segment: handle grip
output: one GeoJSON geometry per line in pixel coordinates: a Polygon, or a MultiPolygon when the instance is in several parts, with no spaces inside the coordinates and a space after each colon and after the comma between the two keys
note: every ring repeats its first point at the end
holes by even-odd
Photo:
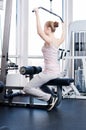
{"type": "MultiPolygon", "coordinates": [[[[39,10],[41,7],[38,7],[39,10]]],[[[33,9],[32,12],[35,12],[33,9]]]]}

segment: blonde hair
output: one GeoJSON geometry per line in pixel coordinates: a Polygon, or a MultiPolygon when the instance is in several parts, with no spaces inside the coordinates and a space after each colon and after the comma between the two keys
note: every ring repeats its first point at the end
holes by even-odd
{"type": "Polygon", "coordinates": [[[56,20],[55,22],[51,21],[47,21],[45,25],[47,26],[45,27],[50,27],[52,32],[55,32],[57,26],[58,28],[59,26],[59,24],[56,20]]]}

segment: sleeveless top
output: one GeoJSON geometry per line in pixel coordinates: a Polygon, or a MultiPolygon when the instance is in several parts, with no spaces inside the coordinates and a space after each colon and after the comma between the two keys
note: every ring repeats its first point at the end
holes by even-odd
{"type": "Polygon", "coordinates": [[[57,47],[53,45],[48,46],[44,45],[42,48],[42,51],[44,59],[44,72],[56,74],[60,74],[60,70],[58,58],[58,47],[57,47]]]}

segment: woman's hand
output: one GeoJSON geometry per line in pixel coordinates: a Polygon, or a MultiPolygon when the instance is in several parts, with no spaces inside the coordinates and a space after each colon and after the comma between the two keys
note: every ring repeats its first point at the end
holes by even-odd
{"type": "Polygon", "coordinates": [[[38,8],[34,8],[33,10],[35,13],[38,12],[38,8]]]}
{"type": "Polygon", "coordinates": [[[65,23],[62,23],[62,30],[65,30],[65,23]]]}

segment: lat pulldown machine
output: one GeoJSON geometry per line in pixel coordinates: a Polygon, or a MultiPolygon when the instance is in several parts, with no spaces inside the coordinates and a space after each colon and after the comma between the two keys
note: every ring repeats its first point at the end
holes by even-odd
{"type": "MultiPolygon", "coordinates": [[[[19,92],[20,93],[6,93],[6,89],[8,89],[10,88],[6,86],[6,77],[9,70],[7,65],[8,63],[8,52],[9,44],[10,28],[11,19],[12,5],[12,0],[7,0],[6,3],[5,20],[4,28],[3,45],[2,51],[1,64],[1,68],[0,79],[1,83],[0,88],[0,104],[4,105],[19,106],[24,106],[24,107],[26,106],[38,108],[40,107],[45,108],[47,107],[47,105],[37,104],[36,105],[33,101],[33,97],[30,96],[30,100],[29,104],[24,102],[23,103],[17,102],[13,102],[13,98],[17,96],[23,96],[23,94],[19,92]]],[[[43,85],[52,85],[56,87],[57,89],[56,93],[55,91],[56,96],[58,96],[58,99],[57,104],[58,106],[62,99],[62,86],[69,86],[72,82],[73,84],[74,80],[70,78],[57,78],[49,81],[45,84],[43,85]]],[[[20,73],[26,76],[26,77],[29,76],[31,80],[32,77],[33,79],[34,74],[36,74],[42,71],[41,67],[36,68],[38,67],[31,66],[33,67],[21,67],[20,69],[20,73]]],[[[60,18],[61,21],[63,22],[62,18],[56,14],[42,7],[39,7],[39,9],[41,9],[47,12],[60,18]]],[[[17,89],[20,88],[18,89],[23,89],[23,87],[17,87],[17,89]]],[[[15,67],[18,69],[18,66],[15,67]]],[[[12,67],[14,67],[13,65],[12,67]]],[[[11,88],[12,90],[12,87],[11,88]]]]}

